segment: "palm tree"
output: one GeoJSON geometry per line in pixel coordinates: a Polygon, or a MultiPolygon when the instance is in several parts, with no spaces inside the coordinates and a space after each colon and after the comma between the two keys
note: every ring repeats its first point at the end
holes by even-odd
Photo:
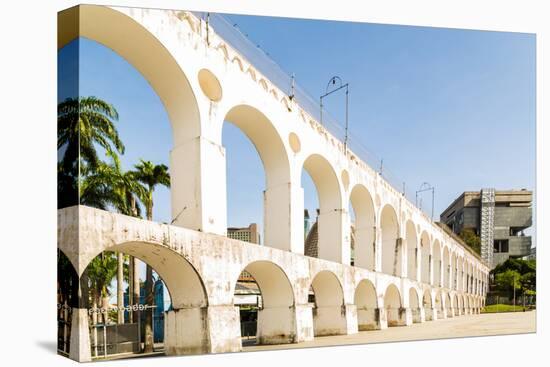
{"type": "Polygon", "coordinates": [[[100,160],[98,156],[95,144],[99,145],[108,153],[113,154],[118,153],[123,154],[125,149],[124,145],[120,139],[116,128],[114,122],[118,120],[118,113],[114,106],[96,97],[90,96],[77,99],[69,98],[58,104],[58,150],[66,145],[63,161],[67,161],[67,158],[71,158],[68,162],[74,162],[79,157],[92,167],[96,167],[100,160]]]}
{"type": "Polygon", "coordinates": [[[155,165],[150,161],[145,161],[140,158],[140,163],[135,165],[135,171],[133,171],[133,178],[145,186],[145,191],[140,198],[146,209],[146,217],[149,221],[153,219],[153,193],[157,185],[162,185],[169,188],[170,186],[170,177],[167,166],[163,164],[155,165]]]}
{"type": "MultiPolygon", "coordinates": [[[[129,171],[125,172],[121,169],[120,162],[117,155],[110,153],[106,153],[111,159],[111,163],[107,163],[100,161],[94,170],[90,169],[88,165],[84,164],[82,170],[84,175],[81,181],[80,190],[80,202],[82,204],[106,210],[108,206],[115,208],[119,213],[136,217],[141,217],[141,209],[136,203],[136,199],[145,196],[146,188],[135,179],[134,172],[129,171]]],[[[129,263],[130,271],[132,274],[130,283],[129,300],[129,304],[133,304],[134,300],[139,300],[139,282],[137,264],[134,258],[130,257],[129,263]]],[[[122,309],[123,303],[122,277],[117,275],[117,290],[118,322],[123,324],[123,313],[122,309]]],[[[124,265],[124,259],[121,254],[117,254],[119,274],[123,271],[124,265]]],[[[134,311],[131,317],[131,323],[139,317],[138,311],[134,311]]]]}
{"type": "Polygon", "coordinates": [[[58,104],[58,138],[57,142],[58,152],[58,208],[79,204],[77,181],[80,174],[80,166],[85,163],[92,169],[96,168],[100,162],[96,148],[96,144],[103,147],[106,152],[115,156],[117,152],[123,154],[125,148],[119,137],[114,121],[118,120],[118,113],[112,105],[98,98],[91,96],[77,99],[69,98],[58,104]]]}
{"type": "MultiPolygon", "coordinates": [[[[90,288],[92,292],[92,298],[93,308],[96,309],[100,304],[104,307],[108,302],[108,298],[110,294],[109,285],[117,274],[117,260],[113,253],[105,251],[93,259],[87,268],[87,272],[90,284],[90,288]]],[[[106,314],[103,314],[103,322],[106,323],[107,319],[106,314]]],[[[95,317],[94,322],[97,321],[95,317]]]]}
{"type": "MultiPolygon", "coordinates": [[[[153,219],[153,193],[157,185],[162,185],[170,188],[170,177],[167,166],[163,164],[156,165],[149,161],[145,161],[141,159],[139,164],[135,165],[134,178],[145,186],[146,191],[141,198],[146,210],[146,217],[149,221],[153,219]]],[[[152,318],[153,315],[151,307],[146,310],[145,337],[145,348],[144,352],[148,353],[153,352],[153,343],[154,345],[152,326],[153,321],[152,318]]],[[[147,305],[153,305],[153,270],[147,263],[146,270],[146,280],[145,284],[146,300],[147,305]]]]}
{"type": "Polygon", "coordinates": [[[120,162],[117,156],[111,153],[106,153],[111,159],[111,163],[99,162],[95,169],[91,169],[89,165],[82,165],[82,171],[83,175],[81,180],[80,189],[80,203],[86,205],[105,210],[110,206],[117,210],[119,213],[136,217],[141,217],[141,212],[140,208],[136,203],[136,198],[140,198],[144,196],[147,190],[135,177],[135,172],[130,171],[124,172],[121,168],[120,162]]]}

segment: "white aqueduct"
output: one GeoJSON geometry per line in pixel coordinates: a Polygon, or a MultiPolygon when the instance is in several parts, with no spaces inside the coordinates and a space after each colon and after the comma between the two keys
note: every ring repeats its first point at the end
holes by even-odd
{"type": "MultiPolygon", "coordinates": [[[[234,306],[234,288],[240,273],[245,268],[256,279],[262,292],[263,308],[259,311],[257,336],[260,343],[299,343],[323,335],[346,334],[478,313],[484,303],[489,269],[479,257],[449,236],[293,101],[211,29],[189,12],[81,5],[59,13],[58,49],[78,37],[86,37],[109,47],[127,60],[145,77],[163,102],[170,120],[173,134],[171,153],[171,198],[173,225],[160,224],[82,206],[71,207],[58,210],[58,246],[67,256],[80,276],[93,258],[105,250],[118,251],[133,255],[150,264],[164,280],[170,292],[174,310],[165,314],[165,350],[167,354],[212,353],[242,350],[238,307],[234,306]],[[241,129],[255,145],[265,169],[264,214],[264,245],[260,246],[227,238],[225,152],[222,142],[222,124],[227,120],[241,129]],[[319,258],[304,257],[303,192],[300,180],[304,168],[315,182],[320,205],[319,226],[319,258]],[[354,267],[350,265],[350,220],[348,209],[350,201],[355,213],[356,238],[354,267]],[[315,304],[307,303],[310,286],[315,291],[315,304]]],[[[73,314],[70,357],[80,361],[91,360],[86,309],[74,309],[73,314]]]]}

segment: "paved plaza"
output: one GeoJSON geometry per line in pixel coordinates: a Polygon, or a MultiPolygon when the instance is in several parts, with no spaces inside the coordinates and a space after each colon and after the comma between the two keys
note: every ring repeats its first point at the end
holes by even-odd
{"type": "Polygon", "coordinates": [[[243,351],[270,350],[345,345],[387,342],[420,340],[478,336],[485,336],[530,333],[536,332],[536,311],[525,312],[470,315],[453,318],[438,320],[434,322],[430,321],[420,324],[414,324],[408,327],[393,327],[383,330],[363,331],[356,334],[335,336],[317,337],[312,341],[297,344],[275,345],[260,345],[244,346],[243,351]]]}

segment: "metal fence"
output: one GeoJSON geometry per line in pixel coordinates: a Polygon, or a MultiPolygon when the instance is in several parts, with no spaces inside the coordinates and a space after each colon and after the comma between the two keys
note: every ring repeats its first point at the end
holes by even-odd
{"type": "Polygon", "coordinates": [[[241,335],[242,337],[246,337],[247,339],[254,338],[256,337],[257,331],[257,321],[245,321],[240,323],[241,327],[241,335]]]}
{"type": "Polygon", "coordinates": [[[133,323],[131,324],[111,324],[107,325],[103,324],[92,325],[90,332],[90,337],[92,353],[92,357],[106,357],[110,355],[125,353],[138,353],[140,350],[140,340],[139,323],[133,323]]]}
{"type": "Polygon", "coordinates": [[[72,320],[72,308],[66,305],[67,304],[61,305],[58,304],[57,316],[58,322],[58,329],[57,346],[58,352],[68,355],[70,352],[71,320],[72,320]]]}

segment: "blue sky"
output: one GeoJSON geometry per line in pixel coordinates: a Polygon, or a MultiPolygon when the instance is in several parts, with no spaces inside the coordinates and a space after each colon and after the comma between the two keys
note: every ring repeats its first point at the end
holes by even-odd
{"type": "MultiPolygon", "coordinates": [[[[384,159],[384,166],[405,183],[410,197],[424,181],[436,186],[435,217],[463,191],[489,187],[535,189],[535,36],[528,34],[385,25],[229,15],[228,19],[264,49],[289,74],[294,73],[299,84],[317,100],[331,76],[337,75],[350,84],[350,132],[371,152],[384,159]]],[[[59,53],[60,100],[66,97],[66,80],[75,66],[74,54],[80,46],[80,94],[97,96],[114,104],[120,114],[119,131],[127,149],[121,161],[127,170],[141,158],[168,164],[171,145],[171,133],[167,115],[158,97],[141,75],[114,52],[89,40],[71,43],[59,53]]],[[[262,223],[262,194],[264,179],[262,164],[253,146],[237,128],[227,123],[223,132],[223,143],[227,151],[228,187],[228,226],[245,226],[252,222],[262,223]]],[[[167,222],[171,220],[169,191],[161,188],[155,194],[154,220],[167,222]]],[[[317,206],[316,192],[310,180],[304,175],[305,204],[311,211],[317,206]]],[[[329,111],[343,122],[342,98],[337,96],[327,101],[329,111]]],[[[429,194],[424,196],[424,208],[430,208],[429,194]]]]}

